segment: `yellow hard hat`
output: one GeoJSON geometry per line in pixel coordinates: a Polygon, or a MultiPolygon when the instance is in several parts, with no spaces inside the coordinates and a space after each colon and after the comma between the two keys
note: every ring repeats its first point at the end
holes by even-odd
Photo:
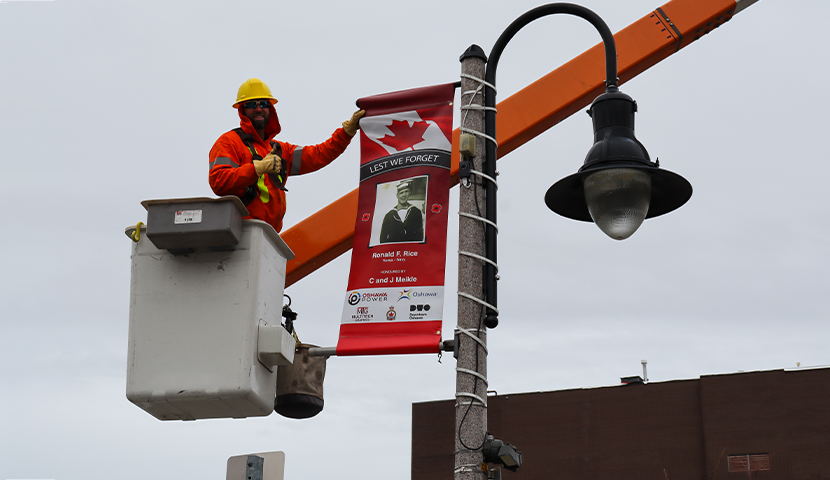
{"type": "Polygon", "coordinates": [[[257,99],[266,99],[270,100],[271,104],[275,104],[279,101],[275,98],[274,98],[268,86],[260,80],[256,78],[250,78],[239,87],[236,101],[233,105],[233,108],[237,108],[241,103],[257,99]]]}

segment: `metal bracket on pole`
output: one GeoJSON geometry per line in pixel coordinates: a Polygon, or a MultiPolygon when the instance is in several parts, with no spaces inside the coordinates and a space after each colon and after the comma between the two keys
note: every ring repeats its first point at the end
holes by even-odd
{"type": "Polygon", "coordinates": [[[281,451],[267,452],[238,455],[228,458],[227,467],[226,480],[283,480],[285,467],[285,454],[281,451]]]}
{"type": "Polygon", "coordinates": [[[264,458],[254,455],[250,455],[247,457],[246,470],[246,480],[263,480],[263,474],[264,458]]]}
{"type": "Polygon", "coordinates": [[[309,357],[326,357],[337,356],[336,347],[310,347],[308,353],[309,357]]]}

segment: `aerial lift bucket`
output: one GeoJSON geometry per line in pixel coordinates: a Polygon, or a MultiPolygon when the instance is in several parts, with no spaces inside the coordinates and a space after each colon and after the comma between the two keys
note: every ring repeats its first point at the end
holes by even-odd
{"type": "Polygon", "coordinates": [[[257,220],[243,220],[248,212],[236,196],[218,199],[200,198],[143,201],[148,211],[147,225],[128,229],[126,233],[133,239],[127,377],[127,399],[160,420],[191,420],[211,418],[240,418],[269,415],[273,410],[276,394],[276,380],[278,367],[294,361],[295,340],[280,322],[287,261],[294,255],[270,224],[257,220]]]}

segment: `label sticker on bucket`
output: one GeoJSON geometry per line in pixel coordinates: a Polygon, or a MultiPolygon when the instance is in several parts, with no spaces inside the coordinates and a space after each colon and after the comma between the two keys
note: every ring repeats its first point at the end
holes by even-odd
{"type": "Polygon", "coordinates": [[[181,210],[175,212],[174,224],[182,224],[197,223],[201,223],[202,219],[202,210],[181,210]]]}

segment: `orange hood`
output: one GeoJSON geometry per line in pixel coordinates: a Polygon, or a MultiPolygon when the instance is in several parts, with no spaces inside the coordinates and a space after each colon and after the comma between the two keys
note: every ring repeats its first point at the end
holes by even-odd
{"type": "MultiPolygon", "coordinates": [[[[272,139],[281,132],[281,128],[276,110],[273,105],[273,104],[269,106],[270,115],[270,119],[265,128],[265,132],[266,138],[262,139],[266,143],[272,139]]],[[[238,114],[240,118],[240,126],[245,132],[255,136],[259,136],[258,135],[251,122],[243,113],[243,108],[240,104],[238,108],[238,114]]]]}

